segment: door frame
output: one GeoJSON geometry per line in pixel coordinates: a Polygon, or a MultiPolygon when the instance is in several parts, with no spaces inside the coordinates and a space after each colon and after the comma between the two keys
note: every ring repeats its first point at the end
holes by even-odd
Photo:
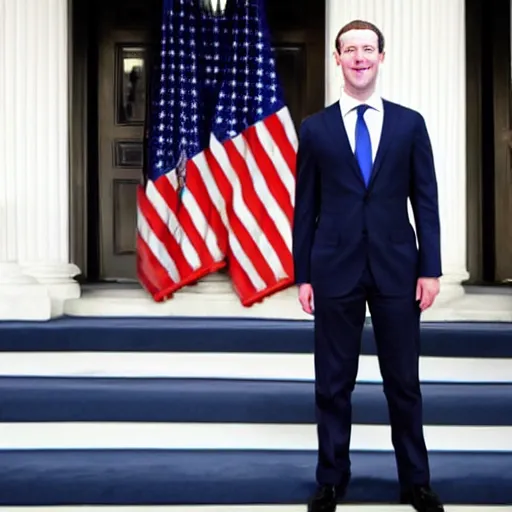
{"type": "Polygon", "coordinates": [[[491,32],[493,36],[491,65],[492,65],[491,75],[493,80],[493,100],[492,104],[493,120],[493,136],[492,145],[494,157],[494,185],[495,205],[494,212],[495,234],[494,280],[501,284],[506,279],[512,278],[512,273],[508,275],[512,259],[512,224],[509,217],[512,213],[511,147],[507,143],[511,128],[511,0],[494,0],[491,21],[491,32]]]}
{"type": "MultiPolygon", "coordinates": [[[[470,276],[467,284],[498,284],[500,251],[506,247],[507,227],[510,223],[505,221],[501,205],[511,212],[510,193],[502,192],[510,188],[511,152],[504,142],[505,130],[511,128],[511,13],[510,0],[493,0],[492,4],[485,0],[466,0],[466,51],[467,167],[467,265],[470,276]]],[[[508,254],[512,257],[512,242],[508,242],[508,254]]]]}
{"type": "Polygon", "coordinates": [[[69,153],[70,173],[69,177],[70,247],[70,260],[81,269],[79,281],[94,280],[99,274],[99,247],[98,238],[91,226],[99,221],[98,186],[94,182],[97,172],[98,139],[97,134],[97,88],[94,84],[98,60],[96,27],[97,23],[94,7],[96,3],[85,0],[68,0],[68,37],[69,67],[68,90],[69,153]]]}

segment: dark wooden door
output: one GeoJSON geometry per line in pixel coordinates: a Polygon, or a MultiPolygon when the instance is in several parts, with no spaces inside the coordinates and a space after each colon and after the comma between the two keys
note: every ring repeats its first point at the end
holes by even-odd
{"type": "Polygon", "coordinates": [[[494,118],[493,128],[494,140],[494,145],[492,153],[494,162],[495,254],[495,280],[500,283],[512,284],[512,130],[511,112],[512,108],[511,93],[511,22],[511,5],[510,0],[500,0],[492,3],[492,12],[485,14],[491,17],[491,30],[490,40],[491,56],[490,60],[492,68],[490,73],[493,86],[489,94],[489,108],[494,118]]]}
{"type": "MultiPolygon", "coordinates": [[[[116,280],[135,279],[136,189],[142,178],[143,152],[143,132],[145,123],[150,47],[159,43],[160,0],[105,0],[99,3],[98,46],[98,135],[99,241],[99,276],[101,280],[116,280]]],[[[267,1],[267,11],[278,70],[292,117],[297,127],[304,117],[324,106],[324,7],[322,1],[267,1]]]]}
{"type": "Polygon", "coordinates": [[[127,1],[105,0],[102,4],[99,18],[98,71],[98,118],[99,152],[98,181],[99,191],[100,279],[107,280],[135,279],[136,201],[136,189],[142,178],[143,154],[143,138],[146,113],[150,47],[158,33],[154,28],[160,16],[160,0],[133,0],[127,1]]]}
{"type": "Polygon", "coordinates": [[[266,11],[275,53],[278,73],[284,92],[285,98],[297,130],[303,118],[325,107],[325,2],[321,0],[266,0],[266,11]]]}

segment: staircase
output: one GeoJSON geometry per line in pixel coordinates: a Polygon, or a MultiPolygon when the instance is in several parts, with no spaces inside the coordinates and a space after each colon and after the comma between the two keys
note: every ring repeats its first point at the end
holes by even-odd
{"type": "MultiPolygon", "coordinates": [[[[16,507],[16,511],[31,510],[87,511],[156,510],[193,512],[236,511],[305,512],[305,501],[314,488],[316,453],[312,344],[312,325],[310,321],[208,318],[63,318],[45,323],[0,322],[0,507],[16,507]]],[[[512,510],[512,323],[450,323],[424,323],[421,374],[423,384],[425,435],[430,454],[434,487],[447,504],[447,512],[512,510]]],[[[411,511],[395,505],[398,490],[386,408],[371,329],[365,327],[358,381],[354,395],[352,449],[353,477],[343,511],[411,511]]]]}

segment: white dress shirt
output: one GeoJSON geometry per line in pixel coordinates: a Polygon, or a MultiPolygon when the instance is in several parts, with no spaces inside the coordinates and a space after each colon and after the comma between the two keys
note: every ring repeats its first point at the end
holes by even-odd
{"type": "Polygon", "coordinates": [[[380,141],[384,114],[384,110],[382,98],[375,92],[368,100],[363,102],[352,97],[342,91],[339,103],[344,124],[352,151],[355,153],[355,133],[357,117],[357,107],[362,104],[368,105],[369,107],[364,114],[364,119],[368,128],[370,136],[372,148],[372,159],[374,162],[380,141]]]}

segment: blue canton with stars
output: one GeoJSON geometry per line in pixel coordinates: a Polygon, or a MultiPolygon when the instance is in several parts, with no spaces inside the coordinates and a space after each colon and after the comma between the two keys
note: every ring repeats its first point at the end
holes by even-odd
{"type": "Polygon", "coordinates": [[[212,132],[221,143],[236,136],[252,125],[281,109],[285,105],[277,75],[275,61],[265,20],[262,0],[228,0],[224,15],[211,15],[201,9],[199,0],[164,0],[159,78],[152,96],[152,110],[149,143],[149,155],[148,178],[154,180],[172,170],[208,147],[212,132]]]}

